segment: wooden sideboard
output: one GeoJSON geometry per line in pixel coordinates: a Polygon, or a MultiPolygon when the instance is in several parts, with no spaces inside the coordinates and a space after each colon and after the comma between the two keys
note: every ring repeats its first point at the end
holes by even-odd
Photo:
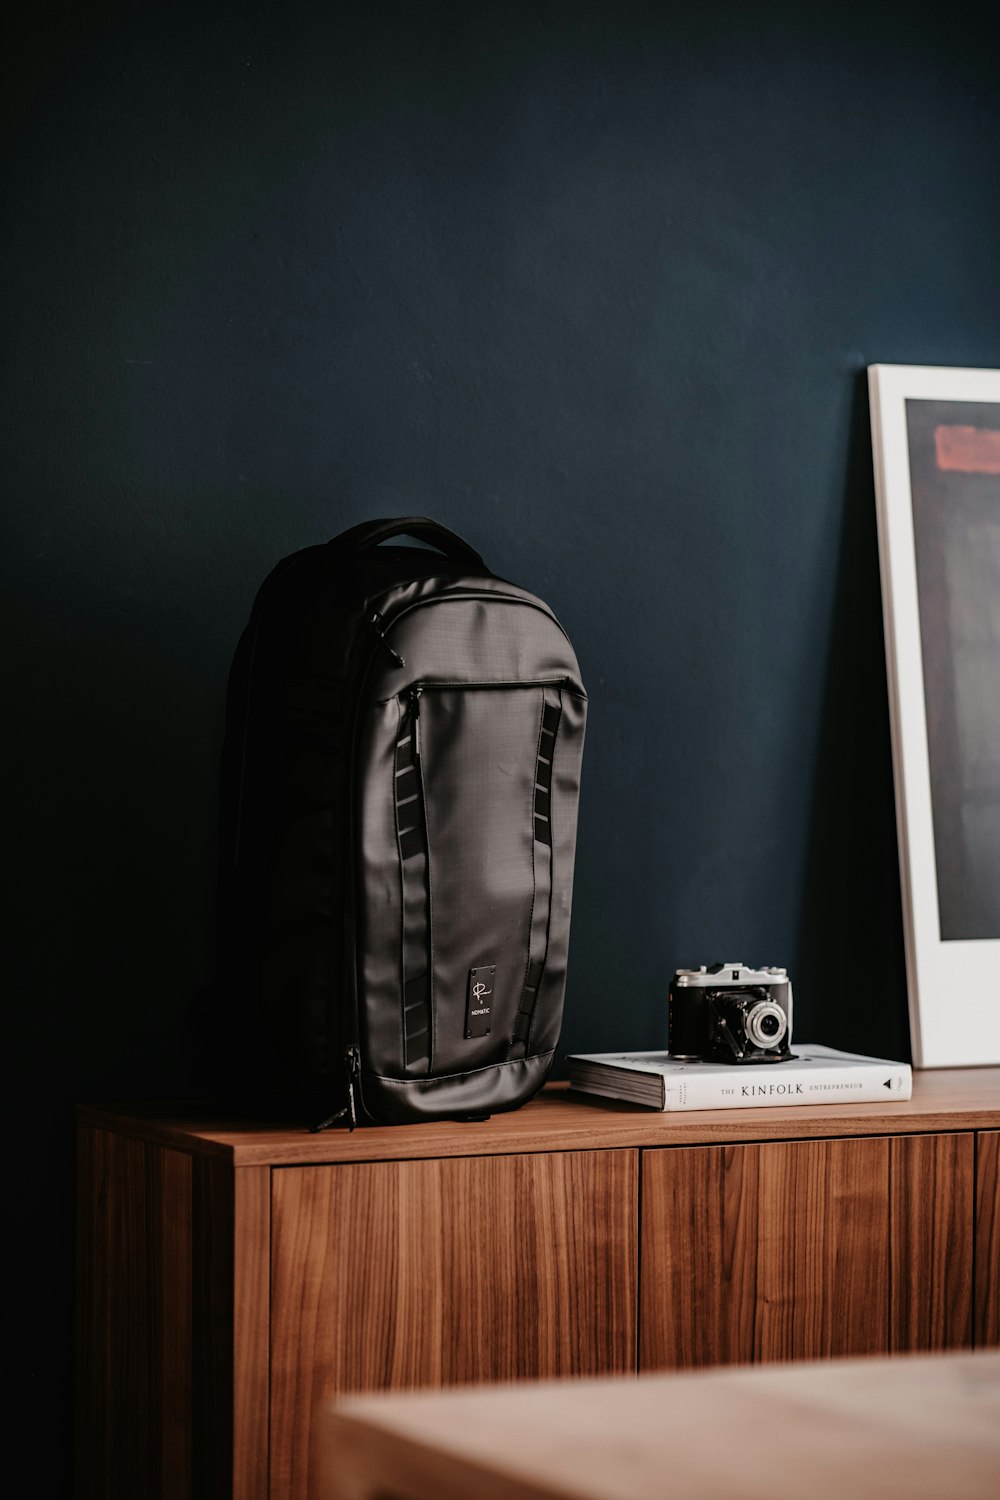
{"type": "Polygon", "coordinates": [[[473,1382],[633,1373],[719,1364],[1000,1345],[1000,1068],[915,1073],[912,1101],[663,1114],[580,1097],[555,1084],[519,1111],[474,1124],[446,1123],[311,1133],[219,1118],[189,1105],[86,1106],[78,1110],[78,1500],[308,1500],[316,1484],[318,1410],[331,1395],[473,1382]]]}

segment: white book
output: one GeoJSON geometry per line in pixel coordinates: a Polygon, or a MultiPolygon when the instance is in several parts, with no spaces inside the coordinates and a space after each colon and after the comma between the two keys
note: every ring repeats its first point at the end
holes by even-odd
{"type": "Polygon", "coordinates": [[[662,1051],[570,1055],[567,1059],[571,1086],[577,1090],[667,1111],[831,1103],[905,1101],[912,1095],[912,1069],[908,1063],[838,1051],[820,1044],[793,1044],[792,1057],[780,1063],[737,1065],[698,1060],[679,1060],[662,1051]]]}

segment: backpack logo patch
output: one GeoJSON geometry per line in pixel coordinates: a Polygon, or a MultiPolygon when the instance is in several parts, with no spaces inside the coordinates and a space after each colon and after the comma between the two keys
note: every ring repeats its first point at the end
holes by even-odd
{"type": "Polygon", "coordinates": [[[489,1035],[491,1030],[491,1013],[496,965],[487,965],[470,969],[468,979],[465,1034],[466,1039],[489,1035]]]}

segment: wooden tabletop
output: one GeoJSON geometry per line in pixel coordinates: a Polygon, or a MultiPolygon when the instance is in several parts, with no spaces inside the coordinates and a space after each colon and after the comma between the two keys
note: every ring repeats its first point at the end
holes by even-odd
{"type": "Polygon", "coordinates": [[[987,1352],[815,1362],[665,1375],[468,1388],[438,1393],[350,1398],[327,1406],[321,1414],[320,1443],[322,1477],[316,1500],[507,1500],[803,1500],[995,1500],[1000,1493],[1000,1353],[987,1352]]]}
{"type": "Polygon", "coordinates": [[[312,1135],[303,1123],[269,1126],[251,1118],[240,1120],[200,1103],[157,1102],[78,1106],[79,1123],[105,1128],[186,1151],[224,1157],[236,1166],[287,1165],[662,1146],[1000,1128],[1000,1067],[914,1071],[911,1100],[666,1113],[573,1092],[564,1084],[551,1084],[522,1108],[478,1123],[438,1122],[400,1126],[365,1126],[352,1132],[340,1127],[312,1135]]]}

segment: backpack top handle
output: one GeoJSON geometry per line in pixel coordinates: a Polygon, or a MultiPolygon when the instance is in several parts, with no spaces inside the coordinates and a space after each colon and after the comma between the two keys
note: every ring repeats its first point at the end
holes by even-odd
{"type": "Polygon", "coordinates": [[[449,557],[468,564],[476,571],[488,571],[481,555],[459,536],[439,523],[427,517],[411,516],[385,519],[363,522],[333,538],[327,545],[345,559],[398,535],[406,535],[415,540],[426,542],[449,557]]]}

